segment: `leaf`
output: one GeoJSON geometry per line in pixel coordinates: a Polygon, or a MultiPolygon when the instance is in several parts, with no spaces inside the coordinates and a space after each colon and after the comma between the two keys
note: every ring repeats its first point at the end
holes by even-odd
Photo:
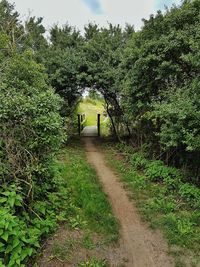
{"type": "Polygon", "coordinates": [[[4,232],[2,236],[1,234],[1,238],[7,242],[8,240],[9,234],[6,232],[4,232]]]}
{"type": "Polygon", "coordinates": [[[31,256],[32,255],[34,250],[31,248],[26,248],[22,250],[21,255],[21,259],[24,260],[27,256],[31,256]]]}
{"type": "Polygon", "coordinates": [[[5,246],[5,244],[1,242],[0,243],[0,248],[5,246]]]}
{"type": "Polygon", "coordinates": [[[15,238],[12,244],[13,248],[14,248],[20,244],[20,240],[17,238],[15,238]]]}
{"type": "Polygon", "coordinates": [[[14,207],[15,199],[14,197],[10,197],[9,199],[8,197],[8,202],[12,208],[14,207]]]}
{"type": "Polygon", "coordinates": [[[7,198],[5,198],[1,197],[0,199],[0,203],[3,203],[7,201],[7,198]]]}

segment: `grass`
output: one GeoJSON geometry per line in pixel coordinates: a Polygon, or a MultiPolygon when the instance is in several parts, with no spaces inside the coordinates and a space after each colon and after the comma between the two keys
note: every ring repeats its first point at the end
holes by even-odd
{"type": "Polygon", "coordinates": [[[84,98],[79,104],[77,108],[77,113],[80,114],[85,114],[86,118],[86,120],[84,126],[96,126],[97,124],[97,114],[101,114],[101,134],[105,136],[109,135],[110,120],[109,119],[106,115],[105,117],[106,111],[104,106],[105,104],[103,100],[97,100],[88,98],[84,98]]]}
{"type": "Polygon", "coordinates": [[[101,260],[97,259],[94,257],[90,259],[85,261],[85,262],[79,264],[77,267],[107,267],[108,265],[106,261],[107,260],[101,260]]]}
{"type": "MultiPolygon", "coordinates": [[[[60,192],[61,196],[65,195],[66,201],[62,203],[66,204],[65,212],[60,215],[58,219],[63,221],[64,225],[61,227],[66,227],[67,233],[63,232],[66,236],[66,238],[59,238],[55,239],[51,248],[51,255],[49,260],[58,260],[61,262],[70,262],[74,257],[76,251],[83,249],[90,251],[97,250],[97,246],[101,245],[106,248],[107,245],[112,244],[118,241],[119,231],[118,223],[112,213],[112,210],[106,195],[103,191],[94,169],[87,163],[86,156],[80,140],[70,140],[70,145],[69,145],[61,151],[58,159],[54,167],[60,175],[63,192],[60,192]],[[80,236],[75,235],[78,232],[80,236]]],[[[107,265],[107,261],[88,256],[88,259],[84,262],[80,263],[78,266],[102,267],[107,265]]],[[[60,201],[56,197],[55,202],[60,201]]]]}
{"type": "Polygon", "coordinates": [[[96,245],[92,239],[91,233],[87,232],[86,232],[83,237],[82,242],[82,246],[87,249],[90,250],[92,250],[96,245]]]}
{"type": "MultiPolygon", "coordinates": [[[[179,179],[178,173],[174,169],[163,166],[160,162],[153,162],[147,160],[140,154],[129,151],[120,150],[113,145],[108,145],[107,147],[103,146],[103,150],[106,151],[109,164],[119,173],[121,178],[127,185],[131,193],[131,198],[133,198],[137,205],[144,219],[150,222],[150,226],[153,228],[162,230],[170,245],[171,245],[171,249],[176,248],[183,254],[191,258],[191,266],[196,266],[197,262],[199,262],[200,240],[200,210],[194,206],[192,208],[190,199],[183,198],[184,194],[180,195],[180,190],[182,182],[179,179]],[[123,161],[118,155],[123,152],[123,161]],[[161,176],[165,177],[165,181],[160,179],[161,176]],[[173,174],[178,176],[173,178],[173,174]]],[[[182,257],[177,256],[177,266],[185,266],[182,261],[182,257]]]]}
{"type": "Polygon", "coordinates": [[[79,243],[75,240],[71,238],[67,238],[64,243],[56,242],[53,244],[52,251],[53,258],[55,258],[59,259],[59,260],[64,262],[69,260],[72,252],[78,247],[79,243]]]}
{"type": "Polygon", "coordinates": [[[70,218],[70,223],[73,228],[81,227],[90,229],[96,232],[105,236],[107,240],[113,241],[117,240],[118,236],[118,225],[112,213],[111,207],[105,193],[103,193],[102,188],[100,184],[94,169],[87,163],[84,151],[81,144],[76,142],[76,144],[70,146],[63,150],[61,156],[61,160],[58,162],[61,173],[62,176],[66,179],[68,187],[70,190],[70,196],[73,204],[76,208],[77,212],[77,215],[70,218]]]}

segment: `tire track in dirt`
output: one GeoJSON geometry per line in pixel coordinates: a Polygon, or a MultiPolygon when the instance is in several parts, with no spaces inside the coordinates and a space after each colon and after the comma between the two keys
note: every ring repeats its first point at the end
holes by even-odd
{"type": "MultiPolygon", "coordinates": [[[[115,174],[107,165],[103,154],[97,148],[94,144],[92,138],[84,138],[85,147],[88,161],[95,169],[99,177],[104,189],[108,196],[112,206],[113,211],[121,226],[120,235],[120,253],[126,261],[125,265],[128,267],[171,267],[175,265],[172,257],[168,256],[168,247],[167,243],[159,232],[149,229],[147,224],[141,221],[133,202],[130,201],[124,188],[115,174]]],[[[111,258],[110,260],[113,267],[115,266],[111,258]]]]}

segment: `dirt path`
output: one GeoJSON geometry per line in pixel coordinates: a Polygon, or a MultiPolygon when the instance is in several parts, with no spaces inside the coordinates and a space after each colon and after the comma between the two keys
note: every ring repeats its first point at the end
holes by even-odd
{"type": "Polygon", "coordinates": [[[107,166],[103,155],[95,146],[92,138],[85,138],[84,141],[88,160],[90,164],[94,166],[106,192],[109,198],[115,215],[121,225],[121,230],[120,253],[123,253],[127,267],[169,267],[174,266],[173,259],[167,254],[168,248],[166,241],[162,237],[160,233],[153,231],[143,222],[142,222],[134,205],[129,199],[125,190],[112,170],[107,166]]]}

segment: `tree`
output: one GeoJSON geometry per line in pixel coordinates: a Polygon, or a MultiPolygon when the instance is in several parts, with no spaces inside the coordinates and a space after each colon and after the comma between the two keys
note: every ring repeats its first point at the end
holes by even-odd
{"type": "MultiPolygon", "coordinates": [[[[87,86],[95,89],[101,93],[105,99],[107,112],[111,120],[113,131],[116,136],[118,135],[117,130],[120,123],[123,122],[123,113],[122,109],[120,105],[120,89],[118,86],[117,82],[121,73],[120,65],[122,53],[123,48],[126,41],[124,32],[122,30],[119,25],[115,26],[109,23],[109,28],[103,28],[99,29],[96,25],[89,24],[85,29],[86,33],[86,42],[84,48],[85,55],[87,62],[87,78],[86,82],[87,86]]],[[[129,34],[126,36],[130,36],[129,34]]]]}
{"type": "Polygon", "coordinates": [[[25,29],[24,44],[25,48],[33,49],[31,50],[38,55],[37,56],[36,58],[40,61],[41,61],[41,54],[39,58],[39,55],[46,49],[47,49],[48,44],[46,39],[44,36],[44,35],[46,31],[45,27],[42,24],[42,20],[44,19],[40,18],[30,17],[25,23],[25,29]]]}
{"type": "MultiPolygon", "coordinates": [[[[135,33],[127,43],[124,53],[122,64],[125,74],[121,82],[123,90],[122,97],[122,102],[127,118],[133,122],[131,126],[134,137],[135,143],[140,146],[146,144],[155,155],[162,155],[168,164],[170,162],[179,166],[183,164],[191,165],[191,157],[199,158],[199,129],[197,125],[199,108],[199,104],[197,100],[199,96],[199,28],[200,1],[185,1],[181,7],[174,7],[163,14],[160,12],[155,16],[151,16],[149,20],[144,20],[144,28],[139,32],[135,33]]],[[[193,168],[196,176],[198,172],[194,162],[193,168]]]]}
{"type": "Polygon", "coordinates": [[[8,36],[8,41],[9,39],[8,46],[9,50],[13,51],[15,48],[19,49],[20,47],[21,40],[24,34],[23,27],[20,23],[19,18],[19,14],[14,9],[14,5],[10,4],[7,0],[2,0],[0,3],[0,32],[8,36]]]}
{"type": "Polygon", "coordinates": [[[45,169],[48,168],[48,161],[54,152],[58,149],[62,139],[62,121],[59,115],[61,100],[46,83],[46,78],[43,67],[35,62],[30,52],[26,52],[20,55],[18,53],[8,60],[0,81],[0,125],[1,129],[0,138],[0,147],[1,169],[0,180],[4,183],[15,183],[22,186],[27,198],[34,198],[34,187],[45,181],[45,169]]]}
{"type": "Polygon", "coordinates": [[[73,28],[67,25],[62,28],[58,28],[58,26],[54,26],[51,30],[51,34],[50,38],[51,42],[48,47],[43,54],[43,62],[47,70],[49,81],[51,85],[60,96],[64,99],[62,111],[62,116],[71,115],[75,109],[78,101],[81,96],[84,89],[82,85],[82,76],[85,76],[82,73],[84,69],[84,56],[81,49],[82,43],[82,38],[80,35],[80,33],[73,28]]]}

